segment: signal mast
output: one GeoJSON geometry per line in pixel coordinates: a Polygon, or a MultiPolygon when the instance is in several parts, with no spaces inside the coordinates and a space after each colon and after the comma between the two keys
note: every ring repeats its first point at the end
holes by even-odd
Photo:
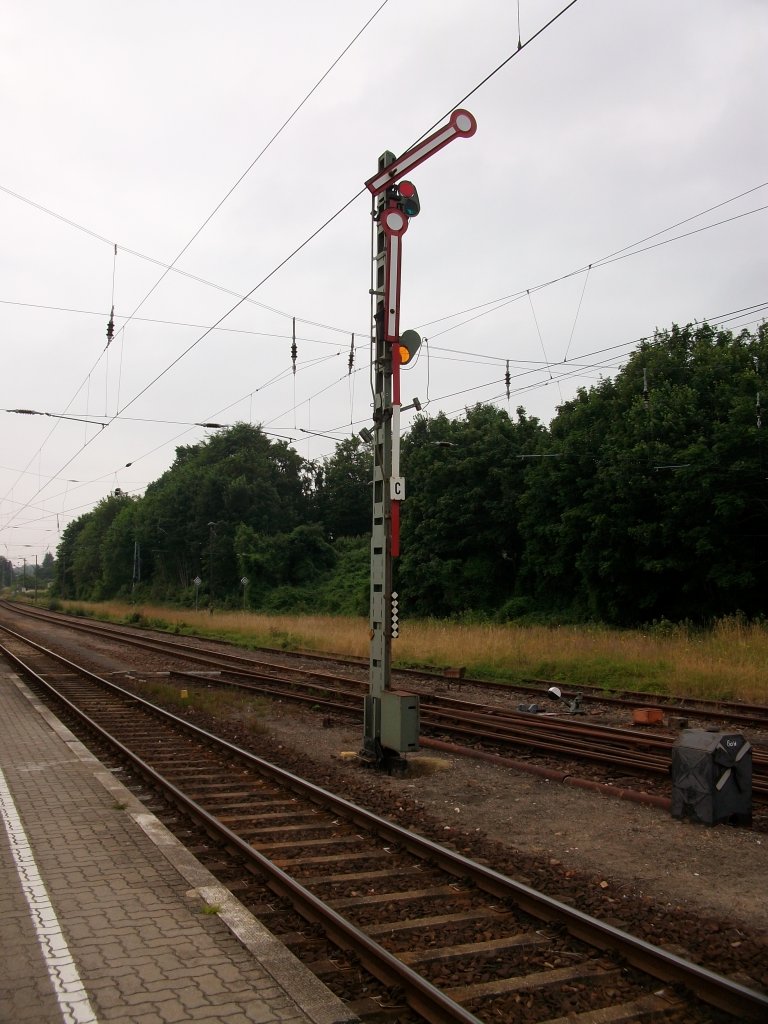
{"type": "Polygon", "coordinates": [[[476,120],[469,111],[458,109],[451,114],[448,123],[398,157],[386,150],[379,158],[377,173],[365,183],[373,198],[374,232],[371,293],[372,375],[374,386],[373,430],[371,434],[373,449],[373,501],[370,570],[370,629],[369,692],[365,699],[363,746],[359,755],[371,765],[391,772],[395,768],[404,768],[404,754],[418,750],[419,728],[419,696],[391,689],[391,641],[399,636],[398,594],[392,590],[393,560],[400,552],[400,504],[405,498],[405,483],[400,471],[400,367],[411,364],[422,342],[416,330],[400,331],[400,309],[402,242],[411,218],[419,214],[420,202],[415,184],[404,176],[456,138],[471,138],[477,130],[476,120]]]}

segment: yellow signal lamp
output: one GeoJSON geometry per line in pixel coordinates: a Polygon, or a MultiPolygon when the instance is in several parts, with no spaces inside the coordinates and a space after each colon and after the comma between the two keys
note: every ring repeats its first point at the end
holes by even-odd
{"type": "Polygon", "coordinates": [[[421,345],[422,340],[419,334],[413,330],[407,330],[401,335],[398,343],[400,358],[400,366],[408,366],[413,360],[421,345]]]}

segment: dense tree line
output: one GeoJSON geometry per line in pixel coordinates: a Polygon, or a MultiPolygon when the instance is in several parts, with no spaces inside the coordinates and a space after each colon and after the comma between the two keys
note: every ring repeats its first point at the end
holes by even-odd
{"type": "MultiPolygon", "coordinates": [[[[403,440],[402,461],[409,492],[403,507],[402,554],[395,567],[403,613],[421,616],[486,615],[502,620],[541,615],[633,624],[661,618],[702,620],[738,611],[752,617],[764,614],[768,490],[760,396],[768,365],[768,329],[734,334],[704,325],[660,332],[642,344],[615,378],[602,380],[562,405],[548,428],[519,408],[514,416],[495,406],[477,405],[459,419],[420,414],[403,440]]],[[[357,436],[339,443],[333,455],[319,464],[307,462],[284,442],[271,440],[258,428],[240,423],[198,444],[177,449],[175,463],[136,500],[116,492],[66,528],[58,551],[56,588],[63,597],[94,599],[127,595],[164,600],[252,606],[272,610],[367,612],[372,454],[357,436]]]]}
{"type": "Polygon", "coordinates": [[[367,546],[362,537],[370,520],[369,454],[358,437],[343,442],[322,467],[309,463],[283,441],[271,441],[259,428],[240,423],[197,444],[178,448],[172,466],[137,499],[115,492],[65,528],[58,551],[57,593],[66,598],[98,600],[114,596],[173,601],[204,606],[246,603],[258,607],[306,609],[322,604],[319,583],[330,591],[327,606],[363,613],[368,587],[359,565],[367,566],[367,546]],[[337,563],[344,569],[344,580],[331,579],[337,563]]]}

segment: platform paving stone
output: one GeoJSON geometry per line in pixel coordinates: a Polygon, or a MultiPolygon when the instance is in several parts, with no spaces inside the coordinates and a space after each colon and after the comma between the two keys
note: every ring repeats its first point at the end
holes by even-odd
{"type": "Polygon", "coordinates": [[[355,1020],[342,1003],[268,932],[56,718],[35,699],[23,683],[0,663],[0,783],[4,780],[0,854],[0,1024],[183,1024],[338,1024],[355,1020]],[[220,907],[218,915],[202,914],[205,904],[220,907]]]}

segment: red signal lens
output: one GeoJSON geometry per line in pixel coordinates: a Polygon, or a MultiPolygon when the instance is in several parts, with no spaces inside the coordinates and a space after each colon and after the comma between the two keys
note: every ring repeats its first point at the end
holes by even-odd
{"type": "Polygon", "coordinates": [[[420,203],[416,187],[411,181],[405,180],[399,183],[396,187],[399,195],[399,205],[402,211],[410,218],[417,215],[420,211],[420,203]]]}

